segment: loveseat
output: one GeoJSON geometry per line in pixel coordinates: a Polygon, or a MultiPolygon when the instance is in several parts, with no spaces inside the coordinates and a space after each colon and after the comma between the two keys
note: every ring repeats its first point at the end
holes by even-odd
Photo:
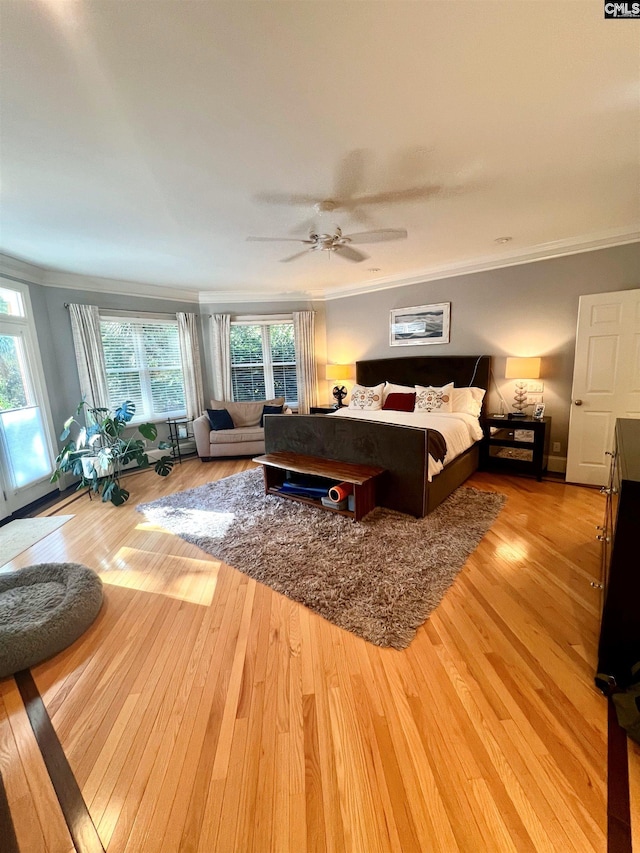
{"type": "Polygon", "coordinates": [[[285,410],[283,396],[269,400],[239,402],[212,400],[210,410],[194,420],[193,429],[198,455],[202,461],[210,461],[211,458],[262,454],[265,450],[263,418],[265,414],[281,412],[290,413],[290,410],[285,410]],[[219,424],[226,421],[234,425],[230,428],[220,428],[219,424]],[[224,409],[228,413],[230,420],[224,414],[224,409]]]}

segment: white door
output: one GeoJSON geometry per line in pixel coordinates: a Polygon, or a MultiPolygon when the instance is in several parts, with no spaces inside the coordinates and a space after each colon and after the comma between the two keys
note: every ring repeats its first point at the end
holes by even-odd
{"type": "Polygon", "coordinates": [[[593,485],[606,485],[610,458],[605,454],[612,449],[614,424],[617,418],[640,418],[640,289],[634,290],[580,296],[570,417],[566,480],[570,482],[593,485]]]}
{"type": "Polygon", "coordinates": [[[28,293],[24,287],[0,280],[0,519],[55,490],[49,481],[53,468],[53,448],[51,439],[50,418],[42,378],[42,369],[30,311],[28,293]]]}

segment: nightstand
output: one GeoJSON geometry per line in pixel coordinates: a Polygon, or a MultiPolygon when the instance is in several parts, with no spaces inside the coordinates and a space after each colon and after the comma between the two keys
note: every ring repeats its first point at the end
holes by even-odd
{"type": "Polygon", "coordinates": [[[539,481],[547,467],[551,424],[551,418],[535,419],[529,417],[509,419],[487,417],[484,421],[485,438],[482,450],[482,466],[484,470],[502,471],[508,473],[534,474],[539,481]]]}
{"type": "Polygon", "coordinates": [[[336,406],[328,403],[323,405],[313,406],[310,407],[310,414],[328,414],[336,411],[336,406]]]}

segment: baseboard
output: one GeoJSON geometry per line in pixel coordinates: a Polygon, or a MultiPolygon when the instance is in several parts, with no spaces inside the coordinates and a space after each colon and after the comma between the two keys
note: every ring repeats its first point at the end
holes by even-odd
{"type": "Polygon", "coordinates": [[[566,471],[566,464],[567,460],[566,457],[554,456],[549,456],[548,461],[547,470],[551,472],[564,474],[566,471]]]}

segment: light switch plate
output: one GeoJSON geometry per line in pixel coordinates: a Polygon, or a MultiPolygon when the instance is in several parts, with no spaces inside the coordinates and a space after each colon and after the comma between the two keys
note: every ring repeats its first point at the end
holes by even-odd
{"type": "Polygon", "coordinates": [[[544,389],[544,385],[542,381],[536,380],[527,380],[527,392],[534,394],[538,394],[542,393],[544,389]]]}
{"type": "Polygon", "coordinates": [[[527,405],[535,405],[543,402],[543,395],[535,393],[527,393],[527,405]]]}

